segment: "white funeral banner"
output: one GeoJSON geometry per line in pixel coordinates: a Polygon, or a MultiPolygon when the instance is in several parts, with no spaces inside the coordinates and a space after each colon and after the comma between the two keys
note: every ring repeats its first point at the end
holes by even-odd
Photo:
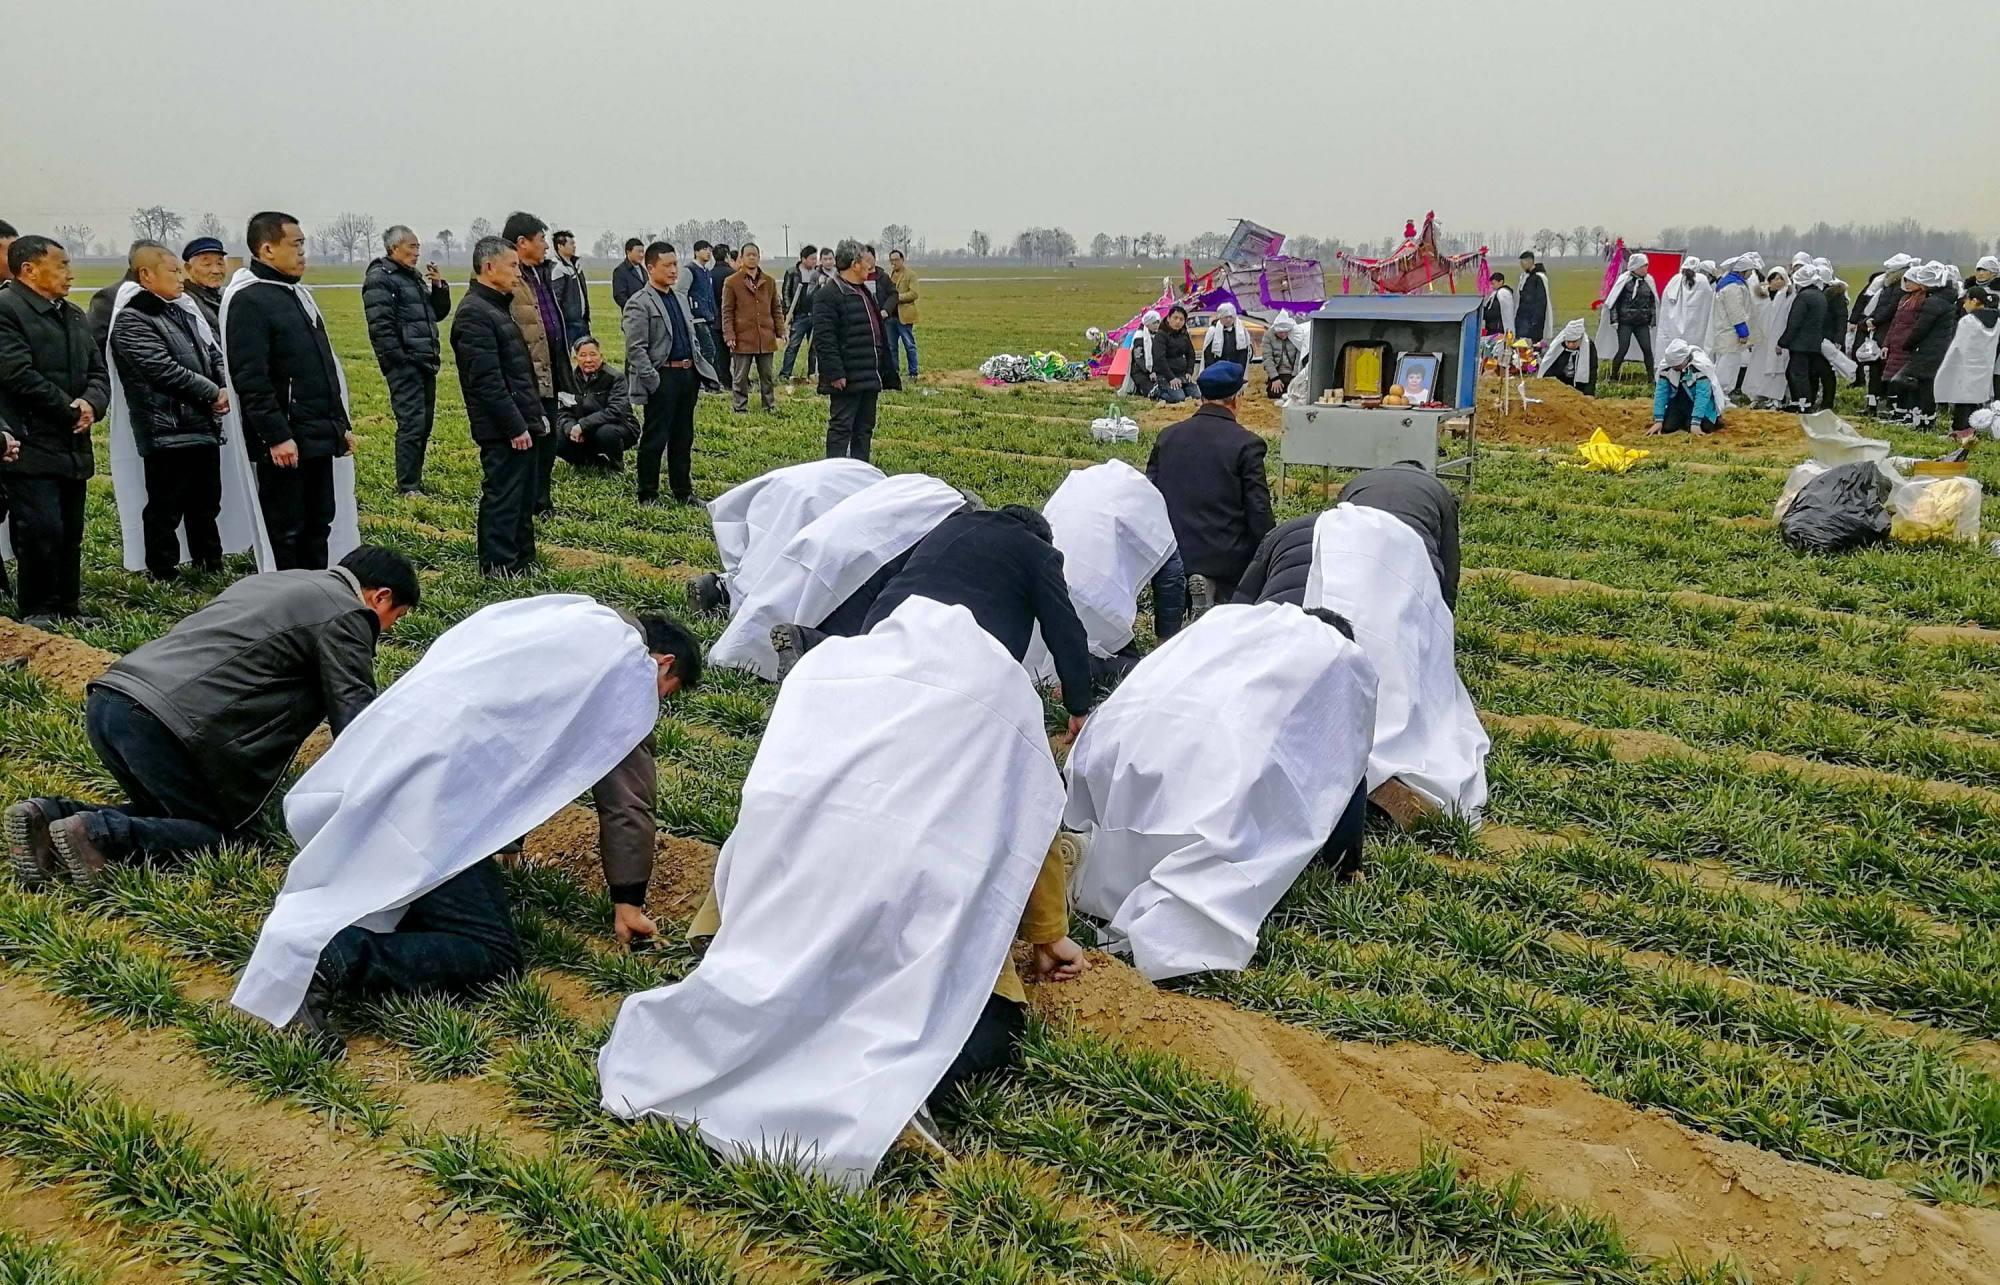
{"type": "Polygon", "coordinates": [[[1332,626],[1287,603],[1217,606],[1144,659],[1087,721],[1067,763],[1069,795],[1064,824],[1088,836],[1086,860],[1072,876],[1075,906],[1107,923],[1145,977],[1156,980],[1204,970],[1244,968],[1256,950],[1261,923],[1325,843],[1364,776],[1375,719],[1376,674],[1363,652],[1332,626]]]}
{"type": "MultiPolygon", "coordinates": [[[[144,463],[131,429],[131,415],[117,364],[108,346],[105,357],[110,383],[110,416],[109,449],[113,485],[122,538],[123,566],[129,571],[145,571],[143,512],[148,502],[144,463]]],[[[255,477],[243,446],[239,420],[235,428],[224,427],[220,451],[221,503],[217,524],[224,554],[254,553],[260,571],[275,567],[258,499],[255,477]]],[[[172,305],[190,314],[201,343],[220,350],[221,344],[192,298],[183,293],[172,305]]],[[[114,330],[123,311],[142,287],[135,282],[123,282],[116,289],[111,325],[114,330]]],[[[179,561],[185,563],[190,557],[183,528],[179,561]]]]}
{"type": "MultiPolygon", "coordinates": [[[[355,495],[355,459],[351,453],[333,460],[335,510],[328,541],[328,565],[333,565],[361,544],[355,495]]],[[[253,287],[289,291],[311,323],[324,329],[324,321],[308,288],[262,278],[246,267],[238,270],[224,289],[219,314],[222,348],[227,366],[230,303],[242,290],[253,287]]],[[[224,418],[224,440],[240,442],[249,462],[268,457],[268,448],[244,428],[240,396],[232,380],[228,385],[230,409],[224,418]]],[[[267,537],[256,545],[259,572],[277,569],[267,537]]],[[[336,357],[334,364],[339,380],[342,403],[352,423],[351,402],[345,373],[336,357]]]]}
{"type": "Polygon", "coordinates": [[[777,1159],[852,1186],[862,1185],[961,1049],[996,984],[1060,818],[1064,791],[1044,734],[1042,706],[1022,668],[963,608],[916,597],[863,637],[829,640],[810,651],[787,677],[743,787],[739,820],[718,859],[714,887],[722,924],[702,962],[684,981],[628,997],[598,1061],[605,1110],[622,1117],[661,1116],[693,1127],[722,1154],[777,1159]]]}
{"type": "MultiPolygon", "coordinates": [[[[1163,497],[1145,475],[1122,460],[1113,460],[1069,473],[1042,510],[1064,561],[1064,574],[1074,608],[1087,633],[1091,652],[1107,658],[1132,642],[1139,594],[1175,551],[1176,543],[1163,497]]],[[[1053,660],[1041,639],[1038,625],[1024,663],[1039,682],[1052,683],[1056,678],[1053,660]]]]}
{"type": "Polygon", "coordinates": [[[409,904],[545,821],[610,771],[650,733],[658,718],[657,669],[635,627],[611,608],[582,595],[546,595],[486,606],[438,638],[415,667],[379,696],[285,795],[285,820],[299,848],[232,1002],[277,1026],[296,1014],[325,944],[349,925],[387,932],[409,904]]]}
{"type": "Polygon", "coordinates": [[[785,543],[736,607],[730,623],[708,654],[710,664],[747,670],[774,682],[777,676],[777,655],[770,641],[771,629],[781,624],[818,625],[885,565],[908,550],[966,502],[963,495],[950,485],[923,474],[902,474],[880,481],[835,504],[785,543]]]}
{"type": "Polygon", "coordinates": [[[1322,514],[1316,523],[1305,606],[1329,608],[1348,619],[1381,680],[1367,782],[1372,792],[1392,777],[1441,808],[1476,819],[1488,796],[1484,767],[1490,741],[1456,669],[1454,618],[1446,607],[1423,539],[1387,512],[1344,503],[1322,514]]]}
{"type": "Polygon", "coordinates": [[[707,506],[732,607],[742,602],[745,590],[793,536],[844,498],[886,478],[881,471],[865,461],[835,457],[779,468],[737,485],[712,500],[707,506]]]}

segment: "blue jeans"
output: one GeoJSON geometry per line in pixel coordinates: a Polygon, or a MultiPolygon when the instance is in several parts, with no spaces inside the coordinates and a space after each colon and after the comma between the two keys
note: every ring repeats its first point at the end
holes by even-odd
{"type": "Polygon", "coordinates": [[[335,935],[320,955],[319,972],[338,996],[363,998],[384,993],[426,990],[461,991],[517,973],[525,963],[497,862],[488,857],[410,903],[394,931],[380,933],[350,926],[335,935]]]}
{"type": "Polygon", "coordinates": [[[1159,381],[1155,386],[1150,396],[1154,399],[1170,405],[1179,404],[1188,399],[1188,393],[1186,388],[1176,389],[1172,387],[1165,381],[1159,381]]]}
{"type": "Polygon", "coordinates": [[[816,363],[811,345],[812,319],[808,312],[794,317],[789,333],[781,364],[780,377],[786,379],[792,378],[796,357],[803,345],[806,355],[806,375],[810,376],[815,373],[816,363]]]}
{"type": "Polygon", "coordinates": [[[893,368],[899,351],[907,352],[907,374],[915,378],[919,373],[918,348],[913,325],[895,322],[892,329],[890,363],[893,368]]]}
{"type": "Polygon", "coordinates": [[[1180,555],[1176,549],[1150,581],[1154,596],[1154,616],[1156,637],[1159,642],[1164,642],[1179,632],[1183,624],[1187,600],[1187,575],[1180,555]]]}
{"type": "Polygon", "coordinates": [[[98,756],[132,801],[123,807],[100,807],[67,798],[42,798],[35,800],[50,822],[82,814],[88,836],[110,861],[135,862],[151,857],[175,859],[223,843],[227,823],[204,768],[154,715],[124,693],[99,688],[89,693],[85,729],[98,756]]]}

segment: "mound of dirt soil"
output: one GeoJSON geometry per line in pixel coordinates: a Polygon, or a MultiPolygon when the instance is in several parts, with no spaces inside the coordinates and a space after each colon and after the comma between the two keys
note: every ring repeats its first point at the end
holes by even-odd
{"type": "Polygon", "coordinates": [[[38,678],[75,698],[81,698],[88,683],[98,677],[117,659],[116,655],[66,637],[48,633],[0,616],[0,665],[25,667],[38,678]]]}
{"type": "Polygon", "coordinates": [[[1449,1143],[1469,1175],[1493,1182],[1521,1172],[1537,1194],[1612,1216],[1644,1253],[1734,1260],[1760,1278],[1943,1285],[2000,1278],[2000,1213],[1919,1205],[1891,1185],[1840,1175],[1687,1129],[1665,1115],[1604,1098],[1579,1081],[1418,1044],[1373,1045],[1334,1041],[1225,1004],[1158,990],[1121,962],[1094,955],[1092,970],[1077,981],[1034,988],[1038,1008],[1127,1046],[1177,1054],[1208,1072],[1237,1078],[1277,1113],[1336,1137],[1361,1168],[1411,1165],[1429,1139],[1449,1143]]]}
{"type": "Polygon", "coordinates": [[[1780,455],[1790,458],[1804,458],[1806,443],[1796,415],[1733,408],[1724,415],[1722,431],[1697,438],[1683,433],[1645,438],[1651,419],[1651,399],[1590,398],[1556,380],[1529,380],[1529,396],[1537,401],[1503,417],[1483,399],[1476,424],[1481,443],[1563,447],[1579,445],[1600,428],[1620,444],[1667,454],[1689,451],[1738,451],[1757,457],[1780,455]]]}

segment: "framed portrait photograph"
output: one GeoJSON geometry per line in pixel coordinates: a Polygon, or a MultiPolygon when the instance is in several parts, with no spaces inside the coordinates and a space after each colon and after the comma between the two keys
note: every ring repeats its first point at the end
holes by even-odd
{"type": "Polygon", "coordinates": [[[1437,400],[1437,380],[1442,358],[1440,353],[1407,353],[1400,356],[1395,367],[1394,383],[1412,407],[1437,400]]]}

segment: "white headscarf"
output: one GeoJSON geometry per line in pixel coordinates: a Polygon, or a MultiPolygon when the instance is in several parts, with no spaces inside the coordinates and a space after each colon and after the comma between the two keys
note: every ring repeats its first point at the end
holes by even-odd
{"type": "Polygon", "coordinates": [[[1158,311],[1149,309],[1142,317],[1142,328],[1147,331],[1156,331],[1163,323],[1163,317],[1158,311]]]}
{"type": "Polygon", "coordinates": [[[1702,260],[1699,264],[1699,270],[1705,274],[1713,281],[1718,275],[1718,264],[1712,260],[1702,260]]]}
{"type": "Polygon", "coordinates": [[[1592,359],[1585,322],[1581,319],[1574,319],[1567,323],[1550,342],[1543,354],[1536,374],[1545,378],[1566,351],[1564,345],[1572,341],[1578,342],[1578,347],[1575,351],[1578,363],[1578,376],[1580,383],[1588,379],[1587,365],[1592,359]]]}
{"type": "Polygon", "coordinates": [[[2000,258],[1992,255],[1983,256],[1977,261],[1976,270],[1982,270],[2000,274],[2000,258]]]}
{"type": "Polygon", "coordinates": [[[1893,272],[1909,268],[1918,262],[1913,256],[1898,252],[1883,263],[1884,271],[1893,272]]]}
{"type": "Polygon", "coordinates": [[[1685,365],[1691,358],[1694,350],[1692,345],[1683,340],[1674,339],[1666,347],[1661,360],[1662,372],[1685,365]]]}
{"type": "Polygon", "coordinates": [[[1644,272],[1648,266],[1649,262],[1648,256],[1642,253],[1634,253],[1627,259],[1626,271],[1631,274],[1636,275],[1644,272]]]}
{"type": "Polygon", "coordinates": [[[1282,335],[1288,335],[1296,328],[1296,322],[1290,313],[1281,313],[1272,324],[1272,330],[1276,333],[1282,335]]]}
{"type": "Polygon", "coordinates": [[[1909,268],[1906,273],[1905,280],[1930,289],[1940,288],[1947,284],[1949,275],[1945,265],[1936,261],[1931,261],[1909,268]]]}
{"type": "Polygon", "coordinates": [[[1762,275],[1765,265],[1761,253],[1753,250],[1745,253],[1738,258],[1739,271],[1744,267],[1752,268],[1762,275]]]}
{"type": "Polygon", "coordinates": [[[1792,267],[1797,268],[1812,263],[1815,259],[1811,254],[1802,250],[1794,254],[1791,261],[1792,267]]]}
{"type": "Polygon", "coordinates": [[[1212,353],[1219,358],[1223,350],[1223,336],[1225,331],[1232,333],[1237,344],[1248,357],[1251,347],[1250,338],[1234,304],[1225,302],[1217,306],[1215,322],[1208,327],[1204,336],[1203,347],[1204,357],[1212,353]]]}

